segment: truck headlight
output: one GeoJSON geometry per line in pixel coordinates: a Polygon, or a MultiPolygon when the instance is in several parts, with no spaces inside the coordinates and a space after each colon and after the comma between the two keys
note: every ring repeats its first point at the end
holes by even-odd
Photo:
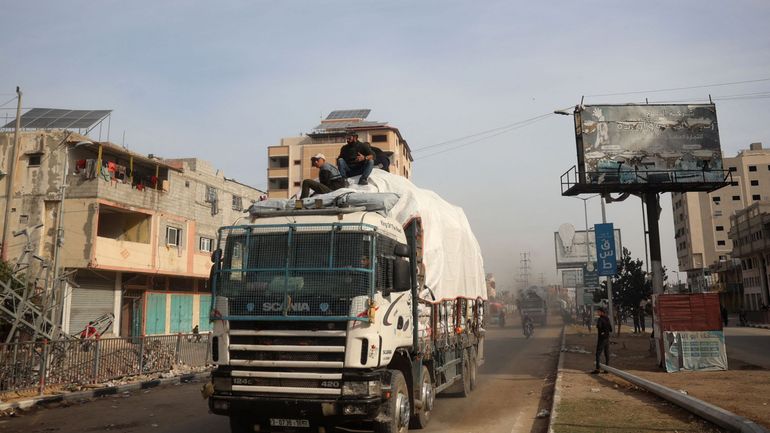
{"type": "Polygon", "coordinates": [[[376,396],[380,394],[380,381],[360,381],[358,382],[343,382],[342,395],[351,396],[376,396]]]}
{"type": "Polygon", "coordinates": [[[230,377],[214,377],[212,381],[215,391],[232,391],[232,383],[230,377]]]}

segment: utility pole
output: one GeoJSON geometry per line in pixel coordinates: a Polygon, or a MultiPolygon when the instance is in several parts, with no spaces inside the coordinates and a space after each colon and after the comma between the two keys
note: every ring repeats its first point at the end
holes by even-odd
{"type": "Polygon", "coordinates": [[[530,261],[528,252],[524,252],[520,254],[521,259],[520,260],[520,272],[519,279],[524,285],[523,289],[527,289],[529,286],[529,265],[530,261]]]}
{"type": "Polygon", "coordinates": [[[653,293],[658,294],[663,294],[663,274],[662,259],[659,228],[659,201],[658,194],[654,193],[645,193],[644,197],[647,213],[647,223],[649,234],[649,249],[652,277],[652,285],[653,293]]]}
{"type": "Polygon", "coordinates": [[[18,85],[16,89],[17,97],[17,104],[16,119],[14,131],[14,141],[11,150],[10,158],[8,159],[9,167],[9,172],[7,176],[6,187],[6,204],[3,223],[2,240],[2,244],[0,252],[0,257],[3,261],[7,261],[8,257],[8,244],[10,228],[10,216],[12,205],[12,199],[16,165],[17,165],[17,156],[20,139],[19,134],[21,115],[22,97],[22,93],[18,85]]]}

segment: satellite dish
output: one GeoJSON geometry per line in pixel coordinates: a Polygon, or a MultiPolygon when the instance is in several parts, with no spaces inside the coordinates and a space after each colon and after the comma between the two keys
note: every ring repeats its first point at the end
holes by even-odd
{"type": "Polygon", "coordinates": [[[575,233],[575,227],[571,224],[565,223],[559,226],[558,233],[564,247],[565,252],[570,252],[573,244],[575,233]]]}

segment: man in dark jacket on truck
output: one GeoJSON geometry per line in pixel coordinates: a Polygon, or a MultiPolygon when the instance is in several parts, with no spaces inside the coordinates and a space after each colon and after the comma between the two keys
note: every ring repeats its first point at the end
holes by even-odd
{"type": "Polygon", "coordinates": [[[592,374],[596,374],[600,372],[600,357],[603,351],[605,360],[605,365],[609,365],[610,358],[609,349],[610,338],[613,328],[604,308],[598,308],[599,317],[596,326],[598,333],[598,337],[596,349],[595,368],[592,372],[592,374]]]}
{"type": "Polygon", "coordinates": [[[374,168],[374,159],[375,155],[368,143],[359,142],[357,133],[353,132],[349,132],[346,138],[347,144],[343,145],[337,160],[339,169],[342,177],[347,178],[359,175],[361,176],[358,183],[360,185],[367,185],[369,176],[374,168]]]}
{"type": "Polygon", "coordinates": [[[302,199],[309,197],[311,188],[315,194],[324,194],[344,187],[347,185],[346,181],[342,176],[337,168],[326,162],[325,155],[319,153],[311,158],[311,165],[319,169],[319,181],[308,179],[303,180],[302,185],[302,189],[300,197],[302,199]]]}

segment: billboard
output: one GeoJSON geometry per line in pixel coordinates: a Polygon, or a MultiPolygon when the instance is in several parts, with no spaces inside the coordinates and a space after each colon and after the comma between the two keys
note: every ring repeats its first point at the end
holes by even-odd
{"type": "Polygon", "coordinates": [[[562,270],[562,280],[563,282],[562,287],[568,288],[574,288],[582,286],[583,282],[582,271],[583,270],[579,269],[574,270],[562,270]]]}
{"type": "Polygon", "coordinates": [[[715,104],[649,104],[645,105],[586,105],[575,112],[575,129],[578,152],[578,165],[581,175],[581,182],[592,184],[608,184],[707,183],[724,182],[724,176],[715,104]]]}
{"type": "MultiPolygon", "coordinates": [[[[554,235],[556,265],[557,269],[579,269],[589,262],[595,263],[597,258],[594,231],[576,231],[571,224],[563,224],[554,235]]],[[[622,251],[622,246],[619,228],[614,230],[615,251],[622,251]]]]}

